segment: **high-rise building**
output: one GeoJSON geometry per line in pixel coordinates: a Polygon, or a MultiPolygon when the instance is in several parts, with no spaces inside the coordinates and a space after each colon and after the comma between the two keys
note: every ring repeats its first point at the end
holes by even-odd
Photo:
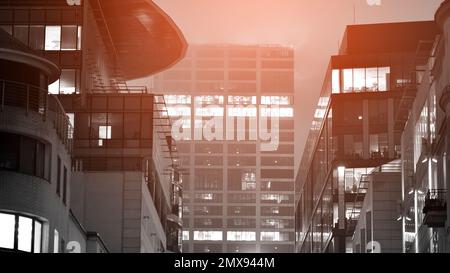
{"type": "Polygon", "coordinates": [[[169,113],[178,129],[174,131],[174,137],[181,140],[177,142],[178,153],[183,167],[183,252],[292,252],[294,240],[294,117],[293,113],[294,93],[294,49],[289,47],[254,45],[191,45],[188,50],[185,58],[171,69],[154,76],[153,85],[155,92],[164,93],[169,113]],[[260,131],[265,125],[256,121],[275,116],[277,121],[268,122],[271,135],[264,139],[260,131]],[[272,140],[275,144],[274,149],[266,149],[265,145],[272,140]],[[215,129],[209,130],[212,123],[216,124],[215,129]],[[214,136],[210,138],[207,132],[211,131],[214,136]]]}
{"type": "Polygon", "coordinates": [[[181,248],[181,188],[174,142],[170,134],[170,120],[165,112],[164,97],[149,93],[144,87],[128,87],[127,80],[150,75],[174,65],[184,55],[186,44],[181,32],[169,17],[151,1],[146,0],[130,2],[115,0],[67,1],[6,1],[0,1],[0,22],[2,47],[1,86],[2,90],[0,120],[1,147],[0,174],[0,218],[0,249],[8,251],[43,252],[179,252],[181,248]]]}
{"type": "MultiPolygon", "coordinates": [[[[394,201],[401,196],[401,178],[397,161],[401,155],[401,136],[412,102],[417,90],[415,67],[417,57],[417,46],[421,40],[432,40],[437,32],[434,22],[409,22],[398,23],[348,26],[345,33],[339,55],[332,57],[326,75],[322,91],[296,179],[296,252],[367,252],[366,244],[378,240],[382,252],[401,252],[401,222],[397,221],[399,203],[394,201]]],[[[379,251],[370,247],[370,251],[379,251]]]]}

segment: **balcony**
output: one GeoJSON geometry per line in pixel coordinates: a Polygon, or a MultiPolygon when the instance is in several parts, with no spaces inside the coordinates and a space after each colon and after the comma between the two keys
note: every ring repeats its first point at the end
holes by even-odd
{"type": "Polygon", "coordinates": [[[444,227],[446,222],[447,214],[447,202],[446,198],[447,190],[434,189],[436,190],[429,190],[425,198],[425,205],[423,209],[424,217],[423,224],[431,228],[435,228],[444,227]]]}
{"type": "Polygon", "coordinates": [[[63,107],[57,97],[51,94],[49,94],[47,90],[28,84],[12,81],[0,79],[0,112],[4,111],[6,107],[14,107],[23,110],[24,115],[26,116],[33,112],[40,115],[43,121],[47,120],[51,122],[59,138],[67,149],[69,153],[72,151],[73,128],[63,107]]]}

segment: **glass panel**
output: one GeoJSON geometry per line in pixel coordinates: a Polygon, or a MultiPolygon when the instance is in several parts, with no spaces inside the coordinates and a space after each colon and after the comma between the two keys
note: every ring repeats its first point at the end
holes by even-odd
{"type": "Polygon", "coordinates": [[[14,26],[14,38],[18,40],[23,43],[23,44],[28,45],[28,26],[14,26]]]}
{"type": "Polygon", "coordinates": [[[30,47],[37,50],[42,50],[44,49],[45,35],[45,30],[44,26],[30,26],[30,31],[29,36],[30,34],[29,45],[30,47]]]}
{"type": "Polygon", "coordinates": [[[36,221],[35,222],[34,239],[34,253],[41,253],[42,231],[42,225],[40,222],[36,221]]]}
{"type": "Polygon", "coordinates": [[[48,86],[48,92],[51,94],[59,94],[59,85],[60,81],[58,78],[58,80],[48,86]]]}
{"type": "Polygon", "coordinates": [[[352,92],[353,90],[353,69],[344,69],[343,72],[343,89],[344,93],[352,92]]]}
{"type": "Polygon", "coordinates": [[[378,79],[379,91],[386,91],[390,89],[390,67],[382,67],[378,69],[378,79]]]}
{"type": "Polygon", "coordinates": [[[59,233],[55,228],[54,233],[53,251],[55,253],[59,253],[59,233]]]}
{"type": "Polygon", "coordinates": [[[10,25],[0,25],[0,29],[2,29],[8,33],[8,34],[12,35],[12,26],[10,25]]]}
{"type": "Polygon", "coordinates": [[[77,41],[77,49],[80,50],[81,50],[82,44],[82,26],[78,26],[77,41]]]}
{"type": "Polygon", "coordinates": [[[18,250],[22,251],[31,252],[32,248],[32,219],[20,216],[19,218],[18,237],[18,250]]]}
{"type": "Polygon", "coordinates": [[[10,214],[4,214],[0,213],[0,248],[4,248],[13,249],[14,247],[15,225],[15,216],[10,214]]]}
{"type": "Polygon", "coordinates": [[[332,72],[332,93],[340,93],[340,70],[336,69],[335,68],[332,72]]]}
{"type": "Polygon", "coordinates": [[[366,87],[368,91],[377,91],[378,89],[378,71],[376,67],[374,68],[367,68],[366,71],[366,87]]]}
{"type": "Polygon", "coordinates": [[[356,92],[364,92],[365,90],[366,83],[365,82],[365,69],[363,68],[361,69],[354,69],[353,74],[353,79],[354,81],[353,86],[353,90],[356,92]]]}
{"type": "Polygon", "coordinates": [[[78,31],[77,26],[62,26],[61,29],[61,49],[64,50],[76,50],[77,48],[77,41],[78,31]]]}
{"type": "Polygon", "coordinates": [[[60,50],[61,46],[61,26],[46,26],[45,35],[45,50],[60,50]]]}
{"type": "Polygon", "coordinates": [[[76,70],[74,69],[63,69],[61,74],[60,81],[60,94],[70,94],[75,93],[76,87],[76,70]]]}

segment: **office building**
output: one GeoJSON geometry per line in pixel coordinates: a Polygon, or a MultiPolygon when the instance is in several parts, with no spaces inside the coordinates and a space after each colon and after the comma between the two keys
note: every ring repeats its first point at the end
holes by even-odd
{"type": "Polygon", "coordinates": [[[398,23],[348,26],[344,35],[339,54],[332,57],[325,78],[318,105],[304,151],[296,181],[296,252],[352,252],[354,243],[358,241],[360,246],[355,250],[365,252],[367,247],[360,244],[376,239],[375,231],[381,226],[388,225],[390,230],[397,230],[398,235],[387,239],[388,245],[381,245],[381,251],[395,252],[397,248],[392,248],[401,237],[400,223],[390,215],[389,210],[398,210],[398,203],[390,199],[365,201],[366,197],[376,195],[381,185],[386,185],[385,192],[394,191],[389,185],[394,185],[393,179],[398,179],[397,183],[401,185],[400,176],[392,175],[383,183],[377,183],[379,174],[374,173],[375,169],[399,159],[401,155],[401,136],[412,102],[410,98],[417,92],[416,83],[415,63],[417,58],[417,47],[420,41],[433,39],[437,31],[434,22],[408,22],[398,23]],[[372,223],[370,231],[363,227],[362,218],[372,223]],[[370,188],[363,180],[372,177],[370,188]],[[355,237],[355,229],[358,225],[358,233],[355,237]]]}
{"type": "Polygon", "coordinates": [[[181,188],[176,159],[175,144],[170,135],[170,121],[167,117],[163,97],[148,92],[145,88],[127,86],[127,80],[149,75],[168,68],[183,57],[186,45],[183,36],[170,18],[151,1],[134,1],[133,5],[124,1],[0,1],[0,24],[3,39],[8,46],[1,58],[11,61],[7,55],[12,47],[15,60],[21,63],[15,66],[14,74],[2,68],[2,104],[1,121],[2,144],[1,181],[1,229],[13,234],[12,238],[2,235],[2,251],[45,252],[181,252],[181,188]],[[25,239],[35,243],[21,248],[21,229],[29,233],[25,239]],[[33,153],[28,166],[16,163],[27,153],[33,153]]]}
{"type": "Polygon", "coordinates": [[[176,143],[183,168],[183,252],[224,252],[228,253],[263,252],[292,252],[294,240],[294,127],[293,123],[294,75],[294,50],[288,47],[256,45],[191,45],[184,59],[172,68],[153,77],[153,87],[157,92],[164,93],[170,116],[179,130],[173,135],[181,140],[176,143]],[[271,116],[279,120],[269,123],[269,132],[275,133],[264,141],[256,126],[257,121],[271,116]],[[215,123],[214,137],[210,138],[206,133],[211,126],[211,121],[215,123]],[[265,150],[264,145],[271,140],[276,143],[273,149],[265,150]],[[275,131],[278,122],[279,134],[275,131]]]}
{"type": "Polygon", "coordinates": [[[420,44],[420,58],[417,65],[418,90],[411,109],[402,137],[402,158],[403,166],[401,219],[403,231],[403,251],[409,253],[450,253],[449,228],[449,211],[447,206],[449,199],[448,158],[448,115],[448,72],[449,61],[447,37],[450,30],[448,26],[450,2],[445,0],[436,12],[435,21],[439,29],[437,35],[420,44]]]}

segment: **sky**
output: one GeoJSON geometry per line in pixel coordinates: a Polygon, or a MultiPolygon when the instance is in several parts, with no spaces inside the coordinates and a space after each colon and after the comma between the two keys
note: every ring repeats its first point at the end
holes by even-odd
{"type": "Polygon", "coordinates": [[[295,114],[296,118],[295,129],[295,140],[296,168],[298,168],[303,150],[319,95],[330,56],[336,54],[346,25],[389,22],[432,20],[435,12],[442,0],[154,0],[174,21],[182,31],[189,44],[275,44],[295,47],[295,114]]]}

